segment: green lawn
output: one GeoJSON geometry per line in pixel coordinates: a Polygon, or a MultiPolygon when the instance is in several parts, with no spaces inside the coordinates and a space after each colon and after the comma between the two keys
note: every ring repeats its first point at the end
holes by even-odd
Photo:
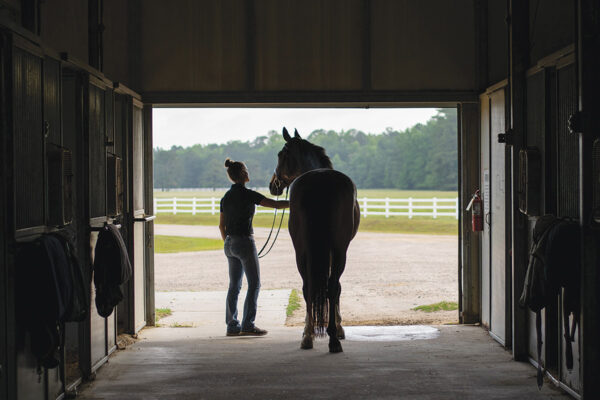
{"type": "Polygon", "coordinates": [[[160,319],[161,319],[171,315],[172,313],[171,309],[167,308],[156,308],[155,311],[155,319],[157,323],[160,319]]]}
{"type": "Polygon", "coordinates": [[[155,235],[155,253],[172,253],[211,250],[223,249],[223,241],[219,239],[196,238],[192,237],[166,236],[159,235],[155,235]]]}
{"type": "Polygon", "coordinates": [[[291,317],[295,311],[301,307],[301,305],[300,300],[301,302],[300,296],[298,290],[294,289],[292,289],[291,293],[290,293],[288,305],[286,309],[286,315],[287,317],[291,317]]]}
{"type": "MultiPolygon", "coordinates": [[[[458,233],[458,221],[452,217],[440,217],[436,219],[429,217],[415,217],[411,219],[399,216],[386,218],[382,216],[370,216],[366,217],[361,217],[359,231],[370,232],[405,233],[422,234],[455,235],[458,233]]],[[[158,214],[157,219],[154,221],[158,224],[195,225],[219,226],[219,215],[214,215],[200,214],[193,216],[190,214],[180,214],[176,215],[166,214],[158,214]]],[[[272,226],[273,216],[265,214],[257,214],[254,218],[253,226],[269,228],[272,226]]],[[[287,212],[281,228],[287,228],[287,212]]],[[[275,229],[279,224],[279,212],[275,226],[275,229]]]]}
{"type": "Polygon", "coordinates": [[[417,306],[412,310],[427,312],[427,313],[441,311],[452,311],[458,309],[458,304],[455,302],[451,302],[444,301],[436,303],[427,305],[417,306]]]}
{"type": "MultiPolygon", "coordinates": [[[[453,217],[439,217],[435,220],[431,217],[414,217],[410,219],[404,216],[397,216],[389,217],[368,215],[368,217],[361,217],[360,231],[371,232],[405,233],[426,234],[456,235],[458,231],[458,221],[453,217]]],[[[446,191],[412,191],[389,189],[365,189],[358,192],[359,199],[364,197],[382,199],[405,198],[456,198],[458,192],[446,191]]],[[[201,213],[196,215],[186,214],[174,214],[159,213],[156,220],[157,224],[207,225],[218,226],[220,216],[201,213]]],[[[169,192],[154,192],[156,198],[188,197],[200,197],[207,198],[214,197],[220,199],[225,191],[171,191],[169,192]]],[[[273,221],[272,214],[261,214],[254,215],[254,226],[270,228],[273,221]]],[[[287,228],[287,212],[281,227],[287,228]]],[[[279,224],[279,213],[275,227],[279,224]]],[[[426,212],[431,210],[423,209],[419,212],[426,212]]],[[[379,203],[369,203],[373,205],[379,203]]]]}

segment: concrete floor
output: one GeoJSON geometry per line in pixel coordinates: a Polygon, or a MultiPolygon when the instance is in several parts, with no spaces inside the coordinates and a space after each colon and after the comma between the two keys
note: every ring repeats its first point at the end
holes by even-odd
{"type": "Polygon", "coordinates": [[[482,328],[467,326],[438,326],[439,334],[432,339],[395,341],[343,341],[344,354],[328,354],[326,339],[317,340],[313,350],[299,350],[301,328],[273,328],[266,337],[224,337],[222,325],[210,327],[186,328],[147,328],[140,333],[141,340],[111,357],[109,363],[99,370],[96,379],[81,390],[78,398],[87,399],[342,399],[564,399],[569,398],[547,381],[540,392],[535,383],[535,370],[530,364],[513,362],[509,353],[491,339],[482,328]]]}

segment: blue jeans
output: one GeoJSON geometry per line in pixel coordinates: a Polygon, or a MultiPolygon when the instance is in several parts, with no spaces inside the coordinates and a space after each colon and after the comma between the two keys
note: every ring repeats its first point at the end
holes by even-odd
{"type": "Polygon", "coordinates": [[[226,303],[226,320],[228,332],[238,332],[241,330],[251,330],[254,326],[257,308],[257,300],[260,288],[260,275],[258,258],[255,243],[252,236],[227,236],[224,245],[224,250],[228,260],[229,266],[229,276],[230,280],[226,303]],[[238,297],[242,284],[242,278],[245,273],[248,285],[246,297],[244,305],[243,317],[241,327],[238,318],[237,306],[238,297]]]}

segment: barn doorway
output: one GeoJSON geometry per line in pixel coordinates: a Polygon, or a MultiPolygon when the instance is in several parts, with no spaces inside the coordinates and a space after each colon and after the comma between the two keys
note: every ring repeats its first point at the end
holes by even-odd
{"type": "MultiPolygon", "coordinates": [[[[361,227],[348,252],[348,262],[342,280],[341,312],[346,326],[379,326],[452,324],[459,322],[459,277],[458,232],[459,222],[457,108],[373,108],[369,109],[309,108],[155,108],[153,114],[155,244],[155,280],[157,325],[164,327],[197,327],[215,324],[223,328],[225,299],[228,283],[227,264],[218,228],[219,201],[229,186],[223,166],[225,157],[246,162],[251,174],[249,187],[268,196],[268,182],[276,165],[276,155],[283,145],[281,126],[299,130],[302,137],[325,148],[335,168],[349,175],[356,183],[361,211],[361,227]]],[[[281,211],[274,219],[273,210],[258,207],[254,222],[257,249],[262,248],[274,225],[273,237],[281,221],[282,230],[271,252],[261,260],[261,287],[257,325],[298,327],[304,324],[304,303],[301,292],[302,282],[296,268],[293,248],[287,229],[287,215],[280,221],[281,211]]],[[[238,301],[241,315],[246,286],[245,281],[238,301]]]]}

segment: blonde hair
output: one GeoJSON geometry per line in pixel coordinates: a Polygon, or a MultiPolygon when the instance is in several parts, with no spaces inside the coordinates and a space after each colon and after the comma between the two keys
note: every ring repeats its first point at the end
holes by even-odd
{"type": "Polygon", "coordinates": [[[225,159],[225,168],[227,168],[227,173],[230,180],[235,183],[245,183],[248,176],[246,167],[244,163],[239,161],[234,161],[229,158],[225,159]]]}

